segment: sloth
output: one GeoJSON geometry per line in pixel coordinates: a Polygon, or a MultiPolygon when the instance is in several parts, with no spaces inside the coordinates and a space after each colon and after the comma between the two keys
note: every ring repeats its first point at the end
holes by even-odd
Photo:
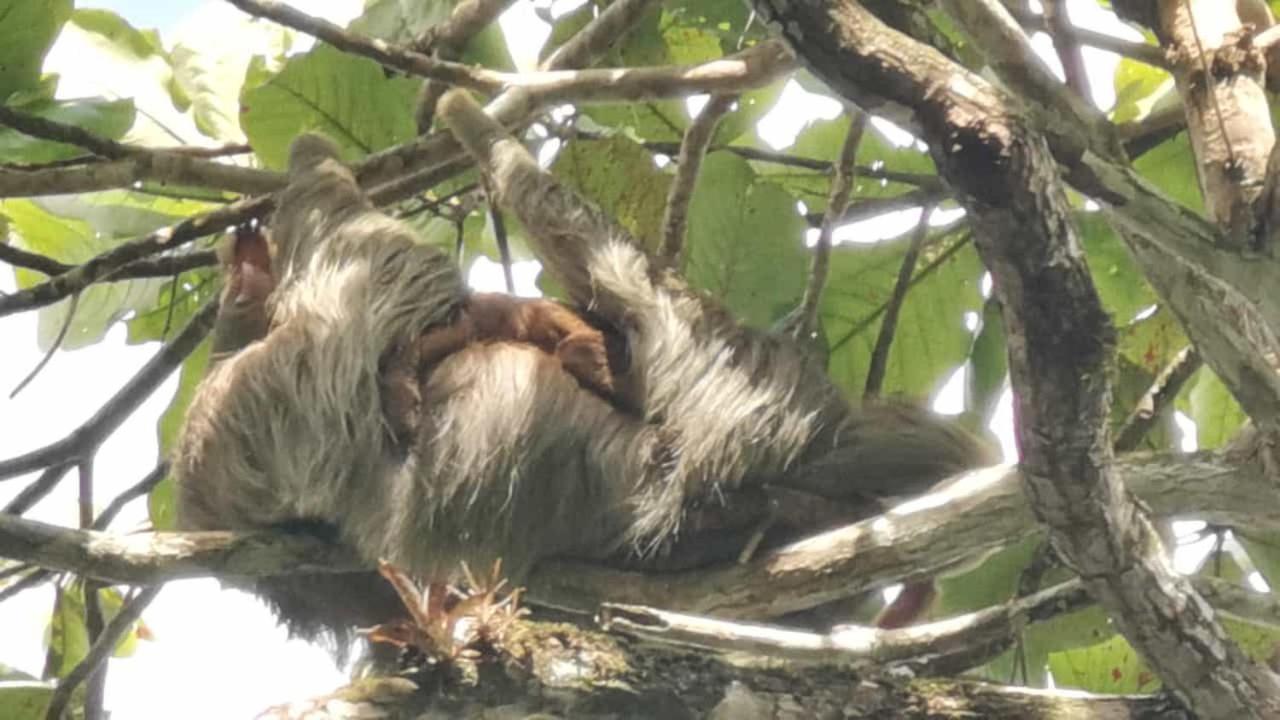
{"type": "MultiPolygon", "coordinates": [[[[214,337],[229,356],[213,365],[197,390],[173,455],[180,527],[190,529],[289,529],[312,532],[349,546],[372,567],[380,558],[433,582],[452,578],[461,561],[487,568],[497,559],[516,582],[540,560],[554,557],[683,568],[734,559],[754,524],[732,526],[734,542],[703,542],[701,515],[765,484],[809,493],[870,515],[892,499],[924,492],[944,477],[994,461],[990,448],[953,424],[908,406],[852,407],[816,362],[789,338],[744,326],[651,257],[595,207],[559,184],[465,95],[454,92],[442,99],[439,114],[489,177],[498,199],[523,222],[546,272],[566,291],[569,306],[602,319],[625,347],[625,363],[606,364],[608,385],[574,372],[574,363],[532,342],[489,342],[465,319],[468,294],[457,266],[443,253],[417,242],[412,230],[375,209],[327,138],[303,134],[291,147],[288,181],[271,222],[276,286],[264,304],[269,329],[261,337],[214,337]],[[409,395],[407,423],[388,400],[388,393],[409,395]],[[405,356],[402,348],[432,344],[448,351],[405,356]],[[607,397],[625,387],[625,404],[607,397]]],[[[263,577],[250,585],[296,634],[347,639],[354,627],[379,624],[401,613],[395,594],[372,572],[263,577]]],[[[234,315],[256,299],[232,270],[225,291],[250,301],[225,303],[220,313],[234,315]]],[[[792,539],[817,528],[774,526],[770,542],[792,539]]],[[[215,334],[238,329],[220,318],[215,334]]]]}

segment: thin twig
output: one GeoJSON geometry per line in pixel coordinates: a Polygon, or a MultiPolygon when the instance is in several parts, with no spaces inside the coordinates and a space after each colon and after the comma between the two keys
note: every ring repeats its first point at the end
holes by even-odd
{"type": "Polygon", "coordinates": [[[171,374],[208,334],[217,311],[217,302],[210,302],[195,314],[179,334],[150,360],[85,423],[61,440],[25,454],[0,462],[0,480],[8,479],[37,469],[80,460],[86,457],[94,450],[171,374]]]}
{"type": "Polygon", "coordinates": [[[1134,451],[1161,417],[1165,416],[1185,384],[1203,365],[1203,360],[1196,350],[1189,346],[1178,353],[1173,359],[1159,374],[1117,431],[1113,447],[1116,453],[1134,451]]]}
{"type": "Polygon", "coordinates": [[[76,688],[95,674],[101,675],[100,669],[119,641],[140,617],[143,611],[155,598],[163,586],[154,585],[145,588],[122,606],[119,612],[102,630],[83,659],[58,683],[51,697],[46,716],[47,720],[61,720],[76,688]]]}
{"type": "Polygon", "coordinates": [[[669,190],[662,227],[663,233],[659,254],[659,261],[669,267],[680,268],[687,227],[689,206],[700,171],[701,164],[721,118],[732,108],[737,99],[736,95],[713,95],[687,129],[684,135],[676,162],[677,172],[669,190]]]}
{"type": "MultiPolygon", "coordinates": [[[[747,146],[711,144],[706,152],[728,152],[749,160],[806,169],[826,174],[834,173],[836,162],[796,155],[783,152],[747,146]]],[[[855,176],[912,185],[929,190],[943,190],[944,186],[937,175],[897,171],[880,166],[854,164],[855,176]]],[[[609,133],[586,130],[577,127],[567,128],[559,124],[549,124],[548,129],[561,140],[583,139],[588,140],[606,140],[613,136],[609,133]]],[[[668,141],[643,140],[636,142],[643,148],[651,152],[671,157],[677,156],[681,143],[668,141]]]]}
{"type": "MultiPolygon", "coordinates": [[[[938,269],[947,263],[952,257],[971,243],[972,235],[966,235],[940,253],[936,258],[915,274],[910,283],[911,288],[926,279],[938,269]]],[[[888,300],[852,326],[848,332],[831,342],[831,352],[835,351],[870,328],[884,315],[888,308],[888,300]]],[[[950,233],[950,229],[942,234],[943,238],[950,233]]]]}
{"type": "Polygon", "coordinates": [[[127,503],[136,498],[146,495],[167,476],[170,464],[166,461],[161,461],[140,480],[116,496],[100,514],[95,518],[92,528],[100,531],[106,529],[127,503]]]}
{"type": "Polygon", "coordinates": [[[23,592],[38,586],[52,578],[57,573],[44,569],[36,568],[29,574],[11,584],[0,589],[0,604],[23,592]]]}
{"type": "MultiPolygon", "coordinates": [[[[865,198],[848,204],[843,214],[835,221],[837,226],[844,225],[873,218],[887,213],[911,209],[924,205],[936,205],[951,196],[951,192],[942,186],[934,188],[919,188],[891,196],[865,198]]],[[[804,218],[814,227],[821,227],[827,214],[810,212],[804,218]]]]}
{"type": "Polygon", "coordinates": [[[1084,62],[1079,39],[1072,31],[1074,27],[1070,19],[1066,0],[1045,0],[1043,7],[1045,20],[1051,31],[1050,36],[1064,72],[1067,86],[1086,101],[1091,99],[1090,83],[1084,62]]]}
{"type": "Polygon", "coordinates": [[[10,400],[17,396],[47,365],[53,356],[61,347],[69,330],[77,310],[80,296],[77,292],[71,296],[69,307],[58,332],[53,342],[37,364],[15,387],[10,393],[10,400]]]}
{"type": "Polygon", "coordinates": [[[72,463],[64,463],[47,467],[42,474],[33,482],[17,494],[0,512],[21,516],[52,491],[71,468],[72,463]]]}
{"type": "Polygon", "coordinates": [[[0,260],[14,266],[36,271],[49,276],[60,275],[73,267],[43,255],[27,251],[9,244],[0,243],[0,260]]]}
{"type": "Polygon", "coordinates": [[[502,212],[496,203],[491,202],[489,208],[489,215],[493,225],[496,243],[499,253],[506,289],[509,294],[515,294],[515,288],[509,239],[505,222],[502,212]]]}
{"type": "Polygon", "coordinates": [[[833,233],[836,226],[841,223],[848,206],[854,183],[854,164],[859,146],[868,121],[867,114],[854,108],[851,112],[850,124],[837,164],[812,261],[809,280],[801,304],[793,335],[797,339],[808,339],[814,332],[819,304],[828,276],[833,233]]]}
{"type": "Polygon", "coordinates": [[[29,136],[75,146],[88,150],[96,155],[111,159],[121,159],[129,156],[136,151],[126,145],[100,136],[76,126],[50,120],[18,111],[0,104],[0,123],[29,136]]]}
{"type": "Polygon", "coordinates": [[[873,400],[879,397],[881,391],[886,370],[888,357],[896,331],[897,320],[912,280],[923,243],[928,234],[928,222],[934,207],[926,205],[921,210],[920,218],[900,267],[898,276],[890,298],[887,303],[875,345],[871,354],[863,397],[864,401],[873,400]]]}
{"type": "MultiPolygon", "coordinates": [[[[1079,43],[1135,60],[1154,67],[1166,70],[1170,69],[1170,63],[1162,48],[1147,43],[1135,42],[1078,26],[1071,25],[1066,30],[1067,34],[1079,43]]],[[[1017,8],[1010,7],[1010,12],[1024,28],[1030,31],[1050,32],[1050,27],[1044,16],[1027,13],[1017,8]]]]}

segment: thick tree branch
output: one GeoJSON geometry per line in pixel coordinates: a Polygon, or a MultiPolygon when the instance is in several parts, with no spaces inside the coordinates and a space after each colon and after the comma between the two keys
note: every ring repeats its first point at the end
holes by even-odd
{"type": "Polygon", "coordinates": [[[248,194],[274,191],[284,185],[284,177],[276,173],[206,160],[187,153],[156,151],[128,145],[97,136],[81,128],[30,115],[0,105],[0,123],[30,136],[78,146],[117,162],[95,164],[90,162],[78,167],[37,170],[0,169],[0,196],[7,197],[90,191],[125,186],[143,180],[207,187],[248,194]]]}
{"type": "MultiPolygon", "coordinates": [[[[554,562],[541,565],[527,583],[532,597],[550,605],[590,612],[601,602],[628,602],[737,618],[779,616],[906,579],[933,576],[957,564],[1040,533],[1015,468],[1001,465],[966,475],[945,490],[903,504],[885,513],[763,554],[744,565],[676,573],[644,574],[573,562],[554,562]]],[[[213,575],[258,576],[299,572],[338,572],[356,568],[355,560],[334,547],[293,534],[181,533],[143,533],[120,536],[57,527],[0,514],[0,555],[57,570],[87,574],[112,583],[147,584],[178,578],[213,575]]],[[[1194,515],[1211,523],[1280,531],[1280,507],[1268,500],[1275,493],[1254,459],[1245,452],[1208,452],[1195,454],[1137,455],[1117,461],[1117,473],[1161,517],[1194,515]]]]}
{"type": "MultiPolygon", "coordinates": [[[[1235,4],[1208,0],[1181,0],[1159,4],[1156,23],[1151,27],[1173,60],[1173,75],[1183,102],[1188,130],[1209,218],[1221,226],[1232,248],[1242,249],[1254,245],[1257,231],[1258,205],[1267,176],[1268,160],[1276,141],[1265,90],[1266,59],[1245,30],[1235,4]]],[[[1116,9],[1123,11],[1131,3],[1119,2],[1116,9]]]]}
{"type": "Polygon", "coordinates": [[[696,65],[608,70],[543,71],[531,73],[504,73],[442,60],[348,32],[333,24],[301,12],[274,0],[227,0],[246,12],[310,34],[342,50],[370,58],[388,67],[491,95],[513,88],[525,89],[546,104],[569,102],[610,102],[681,97],[701,93],[736,93],[764,85],[792,69],[790,54],[781,45],[765,42],[731,57],[696,65]]]}

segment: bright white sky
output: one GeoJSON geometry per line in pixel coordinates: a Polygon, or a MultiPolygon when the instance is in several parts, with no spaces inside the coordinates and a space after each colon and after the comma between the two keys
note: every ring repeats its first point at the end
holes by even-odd
{"type": "MultiPolygon", "coordinates": [[[[107,692],[107,708],[121,718],[250,718],[269,705],[323,694],[341,684],[345,676],[322,649],[286,639],[268,612],[252,598],[236,591],[221,591],[212,579],[169,583],[144,616],[156,639],[139,644],[135,656],[111,662],[107,692]]],[[[8,391],[38,363],[35,315],[23,314],[0,319],[0,338],[6,338],[0,360],[0,453],[5,458],[59,439],[83,421],[154,353],[157,346],[127,347],[123,325],[117,325],[102,343],[80,352],[59,352],[37,380],[15,399],[7,399],[8,391]]],[[[171,379],[109,440],[98,457],[96,495],[103,503],[143,476],[156,461],[155,421],[173,394],[175,383],[171,379]]],[[[239,13],[225,3],[196,0],[82,0],[78,5],[111,8],[140,28],[157,27],[168,46],[183,35],[208,40],[226,36],[218,30],[239,13]]],[[[42,639],[52,601],[51,587],[28,591],[0,606],[0,663],[39,676],[44,654],[42,639]]],[[[816,117],[834,117],[840,109],[832,100],[816,101],[792,82],[787,88],[777,110],[759,124],[760,136],[778,149],[788,145],[805,123],[816,117]]],[[[61,73],[60,95],[127,94],[90,64],[78,63],[73,49],[55,47],[44,69],[61,73]]],[[[502,21],[520,65],[529,65],[548,32],[527,1],[518,3],[502,21]]],[[[68,525],[76,524],[74,480],[70,479],[28,515],[33,518],[68,525]]],[[[1115,100],[1110,81],[1117,58],[1106,53],[1085,49],[1097,104],[1106,109],[1115,100]]],[[[1135,39],[1138,34],[1122,25],[1091,0],[1071,0],[1069,9],[1077,23],[1135,39]]],[[[358,0],[312,0],[291,3],[342,23],[358,12],[358,0]]],[[[893,236],[915,225],[918,211],[911,211],[878,226],[857,228],[859,235],[893,236]]],[[[146,520],[144,503],[131,505],[113,525],[117,532],[140,528],[146,520]]],[[[499,289],[502,283],[496,267],[484,260],[470,275],[473,284],[499,289]]],[[[516,269],[520,294],[535,294],[536,263],[522,263],[516,269]]],[[[938,410],[958,410],[961,382],[951,382],[938,398],[938,410]]],[[[1011,458],[1009,405],[1007,395],[995,423],[1011,458]]],[[[171,116],[166,98],[139,98],[140,109],[171,116]]],[[[0,484],[0,505],[27,483],[22,478],[0,484]]],[[[12,273],[0,272],[0,292],[15,289],[12,273]]],[[[1035,44],[1054,63],[1048,39],[1040,35],[1035,44]]],[[[1195,558],[1179,558],[1179,566],[1192,567],[1195,558]]],[[[849,238],[848,228],[836,238],[849,238]]]]}

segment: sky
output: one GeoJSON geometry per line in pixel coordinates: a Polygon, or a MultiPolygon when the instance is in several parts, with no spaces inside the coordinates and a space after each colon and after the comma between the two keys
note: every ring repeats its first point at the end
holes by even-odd
{"type": "MultiPolygon", "coordinates": [[[[237,591],[222,591],[213,579],[170,582],[143,616],[155,640],[139,643],[135,656],[111,661],[106,703],[119,718],[249,718],[273,704],[322,694],[340,685],[346,677],[323,649],[287,639],[270,614],[255,599],[237,591]]],[[[7,393],[39,360],[34,313],[0,317],[4,351],[0,353],[0,457],[8,457],[62,438],[88,417],[157,350],[157,345],[127,346],[123,324],[116,324],[103,342],[81,351],[59,352],[34,383],[12,400],[7,393]]],[[[176,383],[171,377],[103,447],[96,465],[97,498],[110,498],[152,469],[157,458],[156,419],[171,399],[176,383]]],[[[44,660],[43,636],[54,591],[48,586],[25,592],[0,606],[0,662],[38,676],[44,660]]],[[[166,43],[186,32],[204,32],[232,10],[226,3],[197,0],[82,0],[77,6],[109,8],[121,14],[137,28],[157,28],[166,43]]],[[[813,117],[832,117],[841,110],[833,100],[817,100],[793,83],[786,88],[777,111],[765,117],[757,131],[769,144],[782,149],[813,117]]],[[[520,66],[531,63],[547,31],[527,2],[518,2],[502,21],[520,66]]],[[[45,70],[63,73],[63,87],[72,94],[112,88],[110,79],[96,76],[69,52],[54,51],[45,70]]],[[[75,480],[69,479],[28,515],[34,519],[75,526],[75,480]]],[[[1106,109],[1114,100],[1111,85],[1115,56],[1086,48],[1096,103],[1106,109]]],[[[1136,38],[1138,34],[1118,23],[1090,0],[1071,0],[1073,18],[1096,29],[1136,38]]],[[[916,223],[916,210],[875,225],[841,229],[836,239],[892,236],[916,223]]],[[[343,22],[360,6],[353,0],[311,0],[291,3],[316,14],[321,8],[343,22]]],[[[484,259],[469,271],[472,284],[485,289],[501,289],[499,268],[484,259]]],[[[129,506],[112,527],[117,532],[136,530],[146,523],[145,504],[138,502],[129,506]]],[[[1007,396],[995,420],[1007,455],[1012,458],[1011,418],[1007,396]]],[[[515,269],[519,293],[535,294],[536,263],[519,263],[515,269]]],[[[960,382],[952,382],[938,395],[938,410],[958,411],[960,382]]],[[[0,505],[27,483],[21,479],[0,484],[0,505]]],[[[15,290],[12,273],[0,271],[0,292],[15,290]]],[[[1034,41],[1041,52],[1053,58],[1048,38],[1041,36],[1034,41]]],[[[1179,558],[1179,566],[1192,568],[1196,561],[1179,558]]]]}

